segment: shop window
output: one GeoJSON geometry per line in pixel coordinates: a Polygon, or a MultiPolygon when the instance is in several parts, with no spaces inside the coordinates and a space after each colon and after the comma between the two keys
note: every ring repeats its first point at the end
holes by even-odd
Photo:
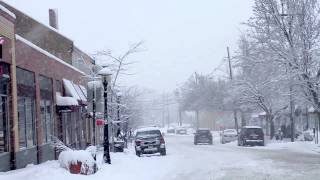
{"type": "Polygon", "coordinates": [[[30,147],[34,146],[36,141],[34,140],[36,139],[35,132],[35,117],[34,119],[35,111],[35,104],[33,99],[29,97],[18,97],[18,110],[19,130],[19,140],[20,148],[23,148],[30,147]]]}
{"type": "Polygon", "coordinates": [[[52,80],[49,78],[41,75],[39,76],[40,94],[40,107],[41,117],[42,133],[43,143],[49,142],[52,140],[53,130],[53,114],[52,98],[53,94],[52,87],[52,80]]]}
{"type": "Polygon", "coordinates": [[[56,80],[56,92],[60,92],[62,95],[62,85],[60,80],[56,80]]]}
{"type": "Polygon", "coordinates": [[[46,100],[40,100],[41,119],[42,123],[42,132],[43,142],[48,142],[52,141],[53,129],[53,120],[52,115],[53,117],[52,110],[52,101],[46,100]]]}
{"type": "Polygon", "coordinates": [[[31,72],[20,68],[17,68],[17,76],[18,98],[18,110],[19,140],[20,148],[25,148],[34,146],[36,143],[35,119],[35,82],[34,73],[31,72]]]}
{"type": "Polygon", "coordinates": [[[7,152],[8,152],[9,147],[8,146],[8,137],[9,133],[8,128],[8,110],[7,97],[3,95],[1,96],[0,97],[0,153],[7,152]]]}
{"type": "Polygon", "coordinates": [[[72,134],[72,127],[71,116],[71,112],[66,112],[62,113],[63,129],[64,143],[69,146],[72,144],[72,139],[71,141],[72,137],[71,138],[72,134]]]}

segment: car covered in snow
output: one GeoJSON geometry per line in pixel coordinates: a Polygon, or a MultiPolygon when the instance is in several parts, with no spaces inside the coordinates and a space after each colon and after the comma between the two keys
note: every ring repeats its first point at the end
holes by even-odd
{"type": "Polygon", "coordinates": [[[160,129],[156,127],[144,127],[146,128],[141,128],[136,130],[135,137],[135,149],[136,155],[140,157],[143,154],[150,154],[159,153],[163,156],[166,155],[166,150],[165,141],[160,129]]]}
{"type": "Polygon", "coordinates": [[[204,129],[198,129],[194,134],[194,144],[196,145],[200,143],[203,144],[201,143],[211,144],[209,145],[213,144],[212,135],[211,131],[209,130],[211,129],[207,129],[203,128],[204,129]]]}
{"type": "Polygon", "coordinates": [[[167,133],[170,134],[174,134],[175,132],[175,128],[171,127],[170,126],[167,130],[167,133]]]}
{"type": "Polygon", "coordinates": [[[185,135],[187,134],[187,129],[185,128],[179,128],[177,129],[176,130],[176,134],[185,135]]]}
{"type": "Polygon", "coordinates": [[[264,134],[262,128],[258,126],[243,126],[241,129],[240,133],[238,137],[238,146],[254,145],[258,145],[263,146],[265,145],[264,138],[264,134]]]}
{"type": "Polygon", "coordinates": [[[236,141],[237,139],[237,135],[238,137],[237,131],[234,129],[226,129],[222,131],[220,135],[221,135],[220,140],[221,143],[224,144],[229,142],[236,141]]]}

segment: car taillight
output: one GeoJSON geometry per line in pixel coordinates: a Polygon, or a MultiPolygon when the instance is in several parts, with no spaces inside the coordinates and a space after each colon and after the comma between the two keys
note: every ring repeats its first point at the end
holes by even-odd
{"type": "Polygon", "coordinates": [[[160,144],[165,144],[164,138],[161,136],[160,140],[160,144]]]}
{"type": "Polygon", "coordinates": [[[135,144],[136,142],[136,146],[140,146],[141,145],[141,141],[136,141],[135,144]]]}

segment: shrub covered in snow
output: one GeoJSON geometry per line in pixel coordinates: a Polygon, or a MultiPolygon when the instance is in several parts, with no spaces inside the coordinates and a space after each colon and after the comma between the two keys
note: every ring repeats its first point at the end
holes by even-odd
{"type": "Polygon", "coordinates": [[[73,165],[77,165],[79,163],[81,163],[81,174],[92,174],[94,173],[95,161],[91,153],[92,152],[90,152],[86,150],[65,150],[67,151],[63,151],[60,153],[58,161],[59,161],[61,167],[65,168],[70,171],[70,167],[73,165]]]}

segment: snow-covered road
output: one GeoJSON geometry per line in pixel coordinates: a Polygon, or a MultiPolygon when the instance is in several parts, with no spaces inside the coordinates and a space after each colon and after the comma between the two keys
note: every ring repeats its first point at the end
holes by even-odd
{"type": "Polygon", "coordinates": [[[193,145],[193,136],[182,136],[170,135],[166,136],[167,148],[167,156],[150,155],[146,155],[140,158],[135,156],[133,149],[122,153],[112,154],[112,165],[102,165],[96,174],[88,176],[70,174],[64,169],[60,168],[57,161],[51,161],[40,165],[32,166],[19,170],[5,173],[0,173],[0,180],[80,180],[84,179],[89,180],[103,180],[107,179],[114,180],[206,180],[223,179],[230,180],[235,179],[239,180],[246,179],[263,180],[270,179],[274,180],[293,179],[311,180],[320,179],[320,154],[309,152],[295,152],[284,148],[256,147],[239,147],[234,143],[222,145],[218,143],[218,139],[213,145],[193,145]]]}

